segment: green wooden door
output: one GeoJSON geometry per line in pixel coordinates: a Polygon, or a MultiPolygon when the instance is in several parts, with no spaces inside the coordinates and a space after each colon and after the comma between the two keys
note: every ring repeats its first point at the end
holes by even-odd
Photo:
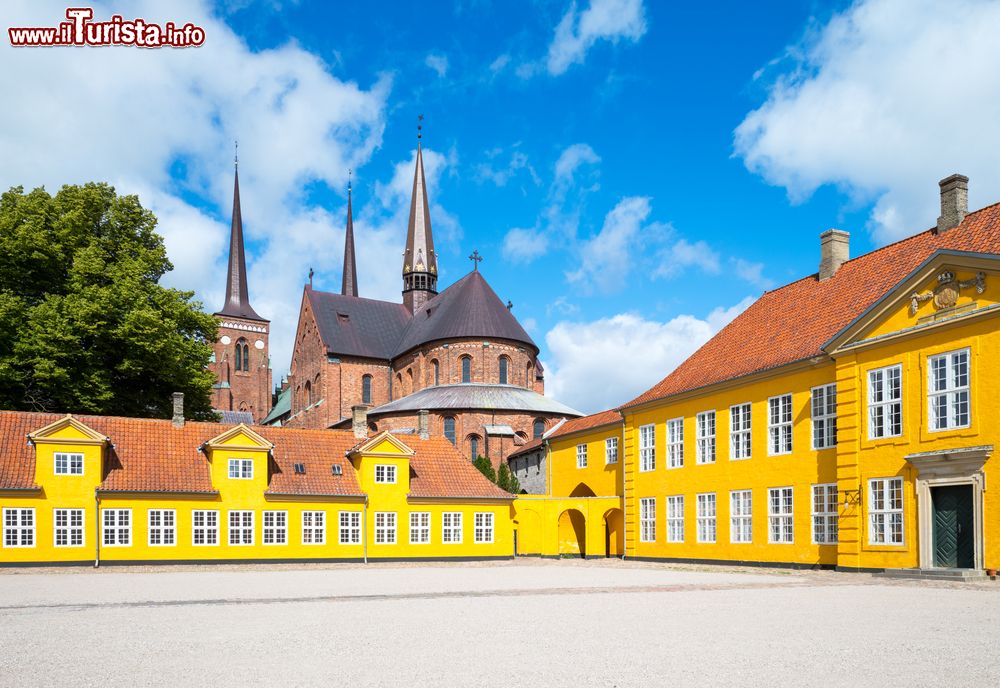
{"type": "Polygon", "coordinates": [[[932,496],[934,509],[933,522],[933,537],[934,565],[938,567],[957,568],[972,568],[974,563],[973,500],[972,486],[968,485],[933,487],[932,496]]]}

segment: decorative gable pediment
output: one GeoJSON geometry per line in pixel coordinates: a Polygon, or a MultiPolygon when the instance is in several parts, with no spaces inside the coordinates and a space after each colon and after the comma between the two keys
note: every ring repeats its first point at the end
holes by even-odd
{"type": "Polygon", "coordinates": [[[351,455],[358,455],[401,458],[408,458],[414,455],[415,451],[388,431],[381,431],[350,451],[351,455]]]}
{"type": "Polygon", "coordinates": [[[251,451],[267,451],[273,449],[273,444],[245,424],[242,423],[207,441],[206,446],[212,449],[221,449],[251,451]]]}
{"type": "Polygon", "coordinates": [[[66,416],[47,425],[29,434],[30,440],[36,444],[41,442],[57,444],[102,445],[109,442],[109,438],[90,427],[68,413],[66,416]]]}

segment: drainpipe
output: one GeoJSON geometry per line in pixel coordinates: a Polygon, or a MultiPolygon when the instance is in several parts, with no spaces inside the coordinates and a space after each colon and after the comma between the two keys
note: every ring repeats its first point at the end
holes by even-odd
{"type": "Polygon", "coordinates": [[[95,487],[95,554],[94,569],[99,568],[100,564],[100,555],[101,533],[100,524],[101,520],[100,509],[100,499],[98,489],[95,487]]]}
{"type": "Polygon", "coordinates": [[[368,496],[366,493],[363,505],[362,532],[363,554],[363,559],[365,564],[368,564],[367,549],[367,516],[368,496]]]}

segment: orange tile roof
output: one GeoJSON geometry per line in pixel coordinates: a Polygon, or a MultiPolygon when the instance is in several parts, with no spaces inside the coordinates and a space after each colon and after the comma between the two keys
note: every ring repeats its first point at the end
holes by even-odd
{"type": "Polygon", "coordinates": [[[413,449],[415,454],[411,459],[410,497],[466,497],[492,499],[514,499],[515,496],[501,489],[484,477],[472,464],[450,441],[443,437],[433,437],[423,440],[411,435],[398,437],[402,442],[413,449]]]}
{"type": "Polygon", "coordinates": [[[617,410],[611,409],[587,416],[571,419],[560,426],[556,431],[549,435],[548,439],[552,439],[575,433],[581,432],[608,425],[618,424],[622,424],[622,418],[617,410]]]}
{"type": "Polygon", "coordinates": [[[507,456],[508,460],[512,458],[527,454],[541,447],[545,440],[542,438],[536,438],[521,446],[507,456]]]}
{"type": "Polygon", "coordinates": [[[939,249],[1000,254],[1000,203],[967,215],[959,226],[942,234],[929,230],[845,262],[833,277],[821,282],[814,274],[764,294],[659,383],[620,408],[625,409],[660,399],[824,354],[822,346],[939,249]]]}

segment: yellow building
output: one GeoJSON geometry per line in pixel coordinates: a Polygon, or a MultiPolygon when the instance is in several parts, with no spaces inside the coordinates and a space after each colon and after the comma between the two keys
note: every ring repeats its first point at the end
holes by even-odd
{"type": "Polygon", "coordinates": [[[0,565],[154,562],[481,559],[509,558],[514,552],[511,507],[514,497],[487,481],[447,439],[380,433],[368,438],[351,432],[223,425],[214,423],[10,412],[0,412],[0,507],[4,526],[0,565]]]}

